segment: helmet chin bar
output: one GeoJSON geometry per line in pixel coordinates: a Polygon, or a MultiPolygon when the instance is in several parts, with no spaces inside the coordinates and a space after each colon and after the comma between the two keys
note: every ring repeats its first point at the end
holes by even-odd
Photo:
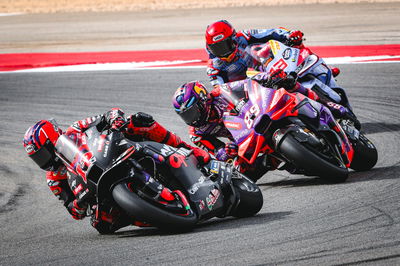
{"type": "Polygon", "coordinates": [[[236,48],[229,56],[220,58],[220,59],[229,63],[233,61],[235,58],[237,53],[236,52],[236,48]]]}

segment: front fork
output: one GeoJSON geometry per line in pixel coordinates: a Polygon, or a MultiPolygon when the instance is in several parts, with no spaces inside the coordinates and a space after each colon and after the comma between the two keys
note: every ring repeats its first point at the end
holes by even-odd
{"type": "Polygon", "coordinates": [[[336,133],[339,138],[337,142],[341,148],[339,152],[347,168],[349,168],[353,158],[354,152],[353,148],[350,141],[341,125],[337,122],[331,114],[331,119],[327,119],[327,123],[330,128],[336,133]]]}

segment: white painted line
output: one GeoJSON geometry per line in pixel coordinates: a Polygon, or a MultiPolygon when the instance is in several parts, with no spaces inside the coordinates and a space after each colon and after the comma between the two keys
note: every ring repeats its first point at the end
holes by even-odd
{"type": "MultiPolygon", "coordinates": [[[[0,73],[22,73],[45,72],[59,72],[92,71],[102,71],[125,70],[149,70],[172,69],[199,68],[206,68],[206,65],[184,65],[186,64],[197,63],[201,64],[202,60],[189,60],[185,61],[165,61],[143,62],[119,63],[95,64],[90,64],[74,65],[50,67],[36,68],[11,71],[5,71],[0,73]]],[[[369,56],[367,57],[338,57],[326,58],[324,59],[327,64],[354,64],[377,63],[400,63],[400,56],[369,56]],[[386,59],[391,59],[391,61],[386,59]]]]}
{"type": "Polygon", "coordinates": [[[0,17],[9,16],[13,16],[22,15],[25,13],[0,13],[0,17]]]}
{"type": "MultiPolygon", "coordinates": [[[[195,63],[201,63],[201,60],[190,60],[186,61],[162,61],[148,62],[144,62],[120,63],[95,64],[70,65],[66,66],[49,67],[28,69],[13,71],[16,72],[60,72],[81,71],[99,71],[122,70],[135,70],[144,68],[148,68],[152,69],[153,68],[160,67],[164,68],[169,65],[173,65],[195,63]]],[[[186,66],[180,66],[181,68],[186,66]]]]}
{"type": "Polygon", "coordinates": [[[338,57],[324,58],[324,61],[328,64],[337,64],[356,63],[366,63],[370,61],[375,62],[379,61],[380,60],[385,60],[379,62],[394,62],[386,59],[399,59],[400,61],[400,56],[392,56],[384,55],[382,56],[375,56],[355,57],[338,57]]]}

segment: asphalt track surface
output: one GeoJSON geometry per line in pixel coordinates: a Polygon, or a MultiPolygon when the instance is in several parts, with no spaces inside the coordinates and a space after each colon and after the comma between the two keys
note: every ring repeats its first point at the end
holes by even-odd
{"type": "Polygon", "coordinates": [[[35,120],[52,116],[65,128],[71,122],[92,114],[98,114],[114,106],[120,106],[128,113],[143,111],[153,114],[156,119],[181,136],[186,136],[185,126],[170,106],[170,99],[176,87],[184,80],[192,80],[204,75],[204,69],[137,71],[115,72],[90,72],[1,74],[2,89],[1,104],[2,121],[1,130],[1,160],[2,188],[9,186],[14,193],[0,210],[1,236],[1,253],[0,264],[6,265],[15,264],[58,264],[75,265],[79,263],[143,265],[166,264],[224,264],[278,264],[315,265],[369,262],[376,264],[394,265],[400,262],[399,158],[400,128],[399,106],[400,100],[397,74],[400,70],[400,64],[364,64],[343,66],[339,82],[348,89],[350,98],[368,136],[376,145],[379,151],[379,162],[372,171],[351,174],[346,183],[333,185],[325,184],[318,179],[300,176],[293,176],[281,171],[267,173],[259,182],[264,196],[264,205],[258,216],[242,219],[215,219],[199,226],[191,233],[172,235],[164,234],[154,229],[126,228],[111,236],[100,236],[89,224],[89,219],[74,221],[46,186],[44,175],[25,155],[21,143],[24,132],[35,120]]]}
{"type": "Polygon", "coordinates": [[[110,236],[100,236],[89,224],[89,219],[78,221],[73,220],[47,187],[43,172],[27,158],[21,144],[24,131],[37,120],[54,117],[64,129],[74,121],[116,106],[122,107],[128,113],[143,111],[152,114],[159,122],[188,140],[185,126],[171,107],[171,98],[175,88],[185,81],[199,79],[206,82],[205,69],[197,68],[192,69],[90,72],[44,73],[0,73],[0,111],[1,115],[0,134],[0,237],[0,265],[74,265],[78,264],[113,265],[262,265],[267,264],[290,265],[336,265],[343,264],[398,265],[400,261],[400,148],[400,101],[399,82],[400,64],[396,63],[341,65],[342,74],[338,78],[339,83],[346,88],[356,113],[361,120],[365,132],[378,148],[379,161],[372,171],[351,174],[347,182],[340,184],[325,184],[316,178],[290,175],[282,171],[270,172],[258,181],[264,196],[264,206],[257,216],[241,219],[214,219],[200,225],[191,232],[184,234],[166,234],[151,228],[127,227],[110,236]]]}

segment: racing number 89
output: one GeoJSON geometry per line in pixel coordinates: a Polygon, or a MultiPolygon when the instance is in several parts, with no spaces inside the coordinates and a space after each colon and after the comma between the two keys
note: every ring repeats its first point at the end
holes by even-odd
{"type": "Polygon", "coordinates": [[[253,125],[255,118],[259,115],[260,111],[259,105],[255,104],[246,112],[244,119],[246,125],[249,130],[253,125]]]}

